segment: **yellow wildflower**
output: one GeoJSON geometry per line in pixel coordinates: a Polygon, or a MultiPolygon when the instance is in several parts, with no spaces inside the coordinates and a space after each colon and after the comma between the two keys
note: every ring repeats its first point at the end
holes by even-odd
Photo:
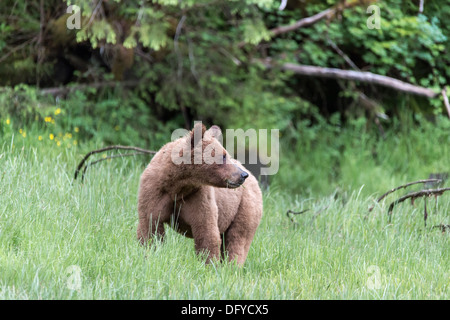
{"type": "Polygon", "coordinates": [[[77,127],[75,127],[74,130],[77,134],[79,132],[79,128],[77,127]]]}
{"type": "Polygon", "coordinates": [[[49,136],[50,140],[53,140],[54,138],[54,134],[51,133],[49,136]]]}
{"type": "Polygon", "coordinates": [[[43,137],[42,136],[38,136],[38,140],[41,141],[43,140],[43,137]]]}
{"type": "Polygon", "coordinates": [[[47,122],[52,122],[52,118],[49,116],[48,116],[44,118],[44,121],[47,122]]]}
{"type": "Polygon", "coordinates": [[[57,108],[54,113],[56,115],[60,114],[61,113],[61,109],[59,108],[57,108]]]}
{"type": "Polygon", "coordinates": [[[59,141],[57,141],[57,145],[58,147],[61,146],[61,142],[59,141]]]}
{"type": "Polygon", "coordinates": [[[8,119],[10,118],[6,119],[6,124],[9,125],[10,123],[10,119],[8,119]]]}

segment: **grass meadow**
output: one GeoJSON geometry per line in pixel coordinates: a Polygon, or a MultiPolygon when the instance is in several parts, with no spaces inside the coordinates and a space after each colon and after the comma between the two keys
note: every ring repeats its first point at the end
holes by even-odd
{"type": "MultiPolygon", "coordinates": [[[[350,162],[347,168],[356,181],[355,185],[343,186],[323,195],[298,192],[287,192],[275,184],[264,192],[264,215],[243,269],[231,263],[207,265],[195,255],[193,241],[169,230],[165,242],[142,248],[136,240],[137,212],[136,208],[139,177],[145,165],[143,159],[126,158],[103,162],[88,170],[84,182],[73,181],[73,174],[77,164],[85,153],[96,146],[58,146],[44,133],[29,131],[27,135],[11,132],[0,138],[0,299],[450,299],[449,231],[442,232],[433,225],[449,224],[450,194],[428,200],[428,220],[425,228],[423,218],[423,199],[417,199],[414,205],[406,201],[396,207],[390,224],[386,213],[389,203],[406,191],[389,196],[369,214],[368,209],[377,197],[392,187],[412,180],[403,174],[383,176],[379,167],[373,168],[361,161],[350,162]],[[305,213],[288,218],[285,213],[290,209],[296,211],[308,209],[305,213]],[[368,185],[358,184],[365,176],[371,178],[368,185]]],[[[448,145],[440,151],[440,169],[448,167],[450,153],[448,145]]],[[[428,145],[431,150],[434,141],[429,141],[428,145]]]]}

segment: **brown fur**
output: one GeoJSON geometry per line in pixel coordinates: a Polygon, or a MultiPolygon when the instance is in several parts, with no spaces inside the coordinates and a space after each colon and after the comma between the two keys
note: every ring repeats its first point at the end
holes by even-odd
{"type": "MultiPolygon", "coordinates": [[[[142,244],[156,234],[159,238],[164,238],[164,225],[173,220],[178,232],[188,237],[194,238],[196,253],[207,253],[207,263],[212,259],[219,259],[227,254],[230,261],[235,260],[241,265],[245,262],[253,238],[262,216],[262,195],[257,181],[251,173],[246,171],[242,165],[231,157],[215,137],[220,134],[220,130],[216,125],[206,131],[204,125],[196,125],[190,134],[163,146],[153,158],[141,176],[138,203],[139,222],[137,230],[137,237],[142,244]],[[225,164],[207,164],[203,162],[199,164],[175,164],[172,160],[170,152],[188,144],[192,151],[196,145],[193,138],[195,130],[201,130],[202,142],[202,150],[209,147],[214,146],[213,157],[216,152],[226,157],[225,164]],[[244,180],[245,172],[249,174],[244,180]]],[[[195,152],[191,152],[192,160],[195,152]]]]}

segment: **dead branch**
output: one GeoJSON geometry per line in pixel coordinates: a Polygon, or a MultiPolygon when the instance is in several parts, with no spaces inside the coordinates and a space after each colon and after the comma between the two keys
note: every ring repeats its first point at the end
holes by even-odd
{"type": "Polygon", "coordinates": [[[433,189],[423,190],[415,192],[410,193],[401,197],[395,201],[391,203],[388,210],[389,222],[391,221],[392,212],[395,205],[404,201],[408,199],[412,199],[410,200],[413,201],[417,198],[422,197],[429,197],[434,195],[436,197],[441,195],[445,192],[450,190],[450,188],[441,188],[439,189],[433,189]]]}
{"type": "MultiPolygon", "coordinates": [[[[417,184],[421,184],[431,182],[440,182],[443,180],[439,179],[427,179],[423,180],[420,180],[412,182],[410,182],[392,189],[385,193],[375,201],[378,203],[382,200],[388,195],[396,191],[407,187],[413,185],[417,184]]],[[[370,209],[369,207],[369,211],[370,213],[373,209],[375,205],[373,205],[370,209]]]]}
{"type": "Polygon", "coordinates": [[[426,222],[428,215],[427,206],[426,197],[424,200],[424,224],[426,228],[426,222]]]}
{"type": "MultiPolygon", "coordinates": [[[[326,18],[330,18],[336,15],[343,10],[354,6],[363,4],[367,1],[359,0],[360,1],[352,1],[348,2],[344,1],[344,2],[327,9],[312,16],[300,19],[292,24],[283,26],[280,26],[270,29],[269,32],[273,38],[274,37],[300,28],[309,26],[314,24],[326,18]]],[[[238,47],[241,48],[246,44],[245,40],[238,43],[238,47]]],[[[281,11],[284,9],[283,2],[280,6],[279,10],[281,11]]],[[[375,2],[373,1],[368,1],[369,2],[375,2]]]]}
{"type": "MultiPolygon", "coordinates": [[[[302,214],[311,210],[312,209],[307,209],[297,212],[292,210],[288,210],[286,213],[286,215],[294,225],[297,225],[297,223],[290,214],[297,215],[298,215],[302,214]]],[[[326,206],[321,208],[315,212],[314,211],[313,216],[311,222],[312,223],[317,216],[323,211],[329,208],[329,205],[326,206]]]]}
{"type": "Polygon", "coordinates": [[[302,214],[310,210],[311,209],[306,209],[299,212],[297,212],[290,210],[289,209],[286,213],[286,214],[289,218],[289,214],[292,214],[297,215],[302,214]]]}
{"type": "Polygon", "coordinates": [[[351,60],[349,56],[342,51],[337,45],[337,44],[330,39],[328,35],[327,36],[327,40],[328,44],[332,47],[335,52],[339,54],[350,67],[355,70],[360,71],[360,68],[351,60]]]}
{"type": "Polygon", "coordinates": [[[273,36],[277,36],[281,34],[289,32],[300,28],[303,27],[311,25],[323,19],[328,16],[332,15],[336,12],[336,8],[329,8],[312,16],[305,18],[299,20],[292,24],[284,26],[280,26],[269,30],[269,31],[272,35],[273,36]]]}
{"type": "Polygon", "coordinates": [[[442,224],[438,225],[436,225],[432,227],[432,229],[437,228],[439,228],[443,234],[447,229],[450,230],[450,224],[446,225],[442,224]]]}
{"type": "MultiPolygon", "coordinates": [[[[94,150],[87,153],[78,165],[74,175],[74,180],[76,180],[80,171],[90,156],[111,150],[130,150],[138,152],[134,154],[130,154],[110,156],[109,158],[113,158],[142,154],[149,154],[153,155],[156,154],[156,151],[148,150],[136,147],[129,146],[113,145],[115,146],[110,146],[103,148],[94,150]]],[[[83,178],[87,167],[104,160],[108,160],[108,157],[101,159],[88,164],[84,170],[83,171],[83,178]]]]}
{"type": "Polygon", "coordinates": [[[372,73],[354,70],[344,70],[340,69],[296,64],[292,63],[276,64],[269,58],[262,60],[257,60],[268,68],[272,68],[279,67],[281,70],[294,72],[296,74],[307,76],[357,81],[378,85],[386,87],[411,94],[433,98],[438,94],[431,89],[430,89],[415,85],[390,77],[372,73]]]}
{"type": "Polygon", "coordinates": [[[297,215],[302,214],[310,210],[311,209],[306,209],[299,212],[297,212],[290,210],[289,209],[286,213],[287,217],[289,218],[292,223],[296,224],[296,223],[292,217],[289,215],[292,214],[297,215]]]}
{"type": "Polygon", "coordinates": [[[81,180],[83,183],[85,174],[88,168],[98,163],[103,161],[108,160],[115,158],[133,156],[140,155],[144,155],[147,153],[138,152],[134,152],[136,153],[119,154],[105,157],[92,162],[90,162],[84,166],[83,172],[81,180]]]}
{"type": "Polygon", "coordinates": [[[365,4],[376,1],[344,1],[344,2],[327,9],[312,16],[301,19],[292,24],[278,27],[269,30],[272,36],[277,36],[281,34],[285,33],[304,27],[312,25],[324,19],[324,18],[328,18],[333,16],[345,9],[353,7],[359,5],[365,4]]]}

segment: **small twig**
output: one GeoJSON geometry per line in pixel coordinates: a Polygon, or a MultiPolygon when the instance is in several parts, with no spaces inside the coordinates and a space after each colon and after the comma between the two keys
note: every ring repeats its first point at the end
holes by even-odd
{"type": "Polygon", "coordinates": [[[190,63],[190,68],[191,72],[194,77],[194,78],[199,84],[199,79],[198,74],[196,70],[195,58],[193,50],[192,42],[190,38],[191,37],[186,36],[187,41],[188,45],[188,52],[190,63]]]}
{"type": "MultiPolygon", "coordinates": [[[[131,150],[136,151],[141,154],[152,154],[152,155],[156,154],[156,151],[148,150],[136,147],[128,146],[114,145],[116,146],[109,146],[104,148],[98,149],[91,151],[85,155],[85,156],[78,165],[74,175],[74,180],[76,180],[80,171],[87,160],[90,156],[107,151],[112,150],[131,150]]],[[[84,172],[87,170],[85,169],[84,168],[83,175],[84,177],[84,172]]],[[[116,156],[110,156],[113,157],[118,157],[118,155],[116,156]]],[[[92,166],[93,163],[88,164],[92,166]]],[[[130,155],[132,154],[128,154],[126,155],[130,155]]]]}
{"type": "Polygon", "coordinates": [[[0,58],[0,63],[7,59],[10,55],[19,50],[36,41],[37,41],[38,37],[36,36],[26,41],[10,50],[10,51],[1,57],[0,58]]]}
{"type": "Polygon", "coordinates": [[[298,212],[294,211],[293,211],[289,209],[286,213],[287,217],[289,218],[292,223],[296,224],[296,223],[292,217],[289,215],[292,214],[297,215],[302,214],[310,210],[311,209],[306,209],[298,212]]]}
{"type": "Polygon", "coordinates": [[[174,50],[176,54],[178,62],[178,66],[177,75],[178,81],[181,81],[182,77],[183,69],[183,65],[182,56],[179,49],[179,39],[183,25],[186,19],[187,18],[185,14],[183,14],[176,28],[176,32],[174,38],[174,50]]]}
{"type": "MultiPolygon", "coordinates": [[[[294,220],[290,214],[297,215],[299,215],[311,210],[312,209],[306,209],[298,212],[290,210],[289,209],[286,213],[287,216],[294,225],[297,225],[297,222],[294,220]]],[[[311,222],[312,223],[317,216],[323,211],[329,208],[329,205],[326,206],[321,208],[315,212],[314,211],[313,216],[311,222]]]]}
{"type": "Polygon", "coordinates": [[[360,71],[360,68],[351,60],[349,56],[342,51],[337,45],[337,44],[330,39],[328,35],[327,36],[327,41],[330,46],[342,57],[349,66],[355,70],[360,71]]]}
{"type": "Polygon", "coordinates": [[[426,222],[428,215],[426,203],[426,197],[424,200],[424,225],[426,228],[426,222]]]}
{"type": "Polygon", "coordinates": [[[103,0],[99,0],[96,5],[88,22],[85,28],[88,28],[92,23],[96,15],[102,4],[103,0]]]}
{"type": "Polygon", "coordinates": [[[217,50],[227,57],[231,59],[233,63],[237,66],[240,66],[242,63],[239,59],[235,57],[230,53],[226,50],[222,48],[220,48],[217,50]]]}
{"type": "MultiPolygon", "coordinates": [[[[376,203],[378,203],[388,195],[400,189],[402,189],[415,184],[425,183],[432,182],[440,182],[443,180],[439,179],[427,179],[423,180],[417,180],[419,181],[410,182],[392,189],[384,194],[376,200],[376,203]]],[[[373,209],[375,205],[373,205],[370,209],[369,207],[369,211],[370,213],[373,209]]]]}
{"type": "Polygon", "coordinates": [[[290,210],[289,209],[286,213],[286,214],[289,218],[291,213],[292,214],[297,215],[302,214],[310,210],[311,209],[306,209],[299,212],[297,212],[290,210]]]}
{"type": "Polygon", "coordinates": [[[443,234],[447,229],[450,230],[450,224],[445,225],[443,224],[439,224],[441,225],[436,225],[432,227],[432,229],[437,228],[439,228],[443,234]]]}
{"type": "Polygon", "coordinates": [[[288,32],[304,27],[311,25],[329,16],[330,16],[336,12],[336,8],[331,7],[327,9],[312,16],[301,19],[290,25],[279,26],[275,28],[268,30],[271,32],[272,36],[277,36],[284,33],[288,32]]]}
{"type": "Polygon", "coordinates": [[[441,188],[439,189],[433,189],[423,190],[415,192],[413,192],[401,197],[395,201],[391,203],[388,210],[389,222],[391,222],[392,211],[393,211],[394,206],[410,198],[413,202],[416,198],[421,197],[428,197],[433,195],[437,197],[441,195],[445,192],[450,190],[450,188],[441,188]]]}

